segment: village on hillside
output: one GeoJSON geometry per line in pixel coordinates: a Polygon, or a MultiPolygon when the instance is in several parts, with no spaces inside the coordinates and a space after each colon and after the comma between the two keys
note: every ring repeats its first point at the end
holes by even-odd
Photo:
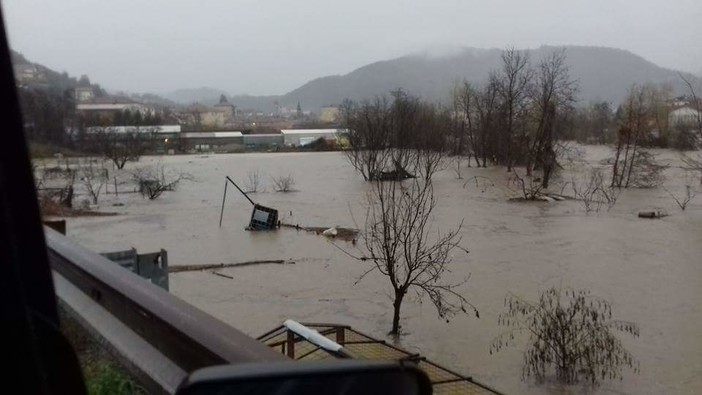
{"type": "Polygon", "coordinates": [[[128,139],[139,136],[144,153],[165,154],[208,152],[231,153],[249,151],[311,150],[331,150],[343,147],[343,130],[339,129],[339,106],[333,104],[312,110],[303,110],[300,103],[293,109],[275,103],[275,111],[266,113],[253,109],[240,109],[223,94],[216,105],[193,104],[181,105],[163,100],[138,100],[127,95],[109,94],[97,84],[91,84],[86,75],[77,80],[57,73],[40,65],[27,62],[14,65],[17,84],[27,120],[27,129],[31,141],[33,130],[47,130],[41,122],[50,122],[45,116],[34,116],[41,107],[40,103],[47,102],[49,108],[56,111],[64,120],[65,131],[57,130],[45,139],[59,147],[71,147],[82,153],[92,145],[87,140],[104,139],[128,139]]]}

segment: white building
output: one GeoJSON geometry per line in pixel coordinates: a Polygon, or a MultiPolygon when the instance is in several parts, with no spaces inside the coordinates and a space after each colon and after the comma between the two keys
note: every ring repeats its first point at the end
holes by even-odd
{"type": "Polygon", "coordinates": [[[84,114],[90,114],[110,120],[118,113],[128,110],[133,113],[139,112],[143,115],[155,113],[150,108],[142,104],[123,97],[96,97],[87,102],[78,103],[76,106],[76,112],[84,114]]]}
{"type": "Polygon", "coordinates": [[[157,125],[155,126],[118,126],[96,127],[89,127],[85,130],[89,133],[98,133],[104,131],[117,134],[134,133],[149,133],[169,135],[178,135],[181,131],[181,125],[157,125]]]}
{"type": "Polygon", "coordinates": [[[674,110],[670,112],[668,120],[669,126],[673,127],[680,126],[693,126],[697,124],[700,116],[700,112],[691,107],[686,106],[674,110]]]}
{"type": "Polygon", "coordinates": [[[283,136],[283,143],[287,146],[304,146],[313,142],[321,138],[337,141],[341,135],[346,130],[338,129],[284,129],[280,131],[283,136]]]}
{"type": "Polygon", "coordinates": [[[90,101],[94,99],[94,92],[93,87],[90,86],[86,87],[76,87],[74,90],[74,97],[77,102],[81,103],[90,101]]]}

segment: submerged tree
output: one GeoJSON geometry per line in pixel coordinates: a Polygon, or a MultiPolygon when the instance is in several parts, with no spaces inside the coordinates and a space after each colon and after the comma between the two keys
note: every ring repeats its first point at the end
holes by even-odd
{"type": "Polygon", "coordinates": [[[128,161],[138,161],[141,156],[146,150],[152,141],[152,128],[145,128],[135,127],[129,130],[122,132],[113,127],[97,127],[85,133],[84,142],[89,149],[95,153],[100,154],[112,161],[117,169],[123,169],[125,165],[128,161]]]}
{"type": "Polygon", "coordinates": [[[282,175],[273,177],[272,179],[274,186],[275,191],[280,192],[290,192],[294,191],[293,187],[295,184],[295,180],[292,175],[288,174],[289,175],[282,175]]]}
{"type": "Polygon", "coordinates": [[[428,295],[440,318],[448,319],[458,312],[467,312],[467,308],[472,309],[478,317],[478,311],[457,290],[466,280],[452,281],[444,278],[448,272],[454,251],[466,251],[460,247],[461,238],[459,234],[461,226],[447,232],[433,231],[431,222],[432,212],[436,205],[431,176],[437,168],[425,164],[430,162],[437,163],[441,160],[433,155],[430,159],[424,159],[423,169],[430,169],[430,173],[408,180],[374,181],[367,195],[368,203],[365,225],[360,237],[367,255],[356,258],[365,261],[369,261],[373,264],[357,281],[361,281],[368,273],[377,272],[388,278],[393,291],[393,314],[391,334],[399,335],[402,304],[409,292],[414,291],[419,300],[428,295]]]}
{"type": "Polygon", "coordinates": [[[591,168],[583,180],[576,180],[574,177],[570,184],[575,198],[580,202],[587,213],[593,212],[599,212],[604,206],[608,211],[615,205],[621,190],[610,185],[606,180],[602,169],[595,168],[591,168]]]}
{"type": "Polygon", "coordinates": [[[611,304],[607,301],[593,296],[586,290],[579,290],[550,288],[542,293],[538,302],[534,303],[525,301],[513,295],[508,295],[505,299],[506,313],[501,314],[498,319],[498,325],[508,327],[508,331],[501,334],[493,340],[490,349],[491,354],[515,342],[515,336],[524,333],[528,334],[528,342],[524,355],[523,378],[534,376],[539,381],[543,381],[551,369],[555,370],[557,378],[562,382],[570,384],[579,382],[581,378],[595,384],[604,379],[622,378],[622,367],[628,367],[639,373],[638,363],[612,332],[615,330],[638,337],[640,328],[635,323],[613,320],[611,304]]]}
{"type": "Polygon", "coordinates": [[[137,185],[142,196],[150,200],[154,200],[161,196],[165,191],[174,191],[179,183],[184,180],[192,180],[193,178],[190,174],[170,171],[165,168],[162,164],[154,164],[156,165],[136,169],[132,174],[132,176],[137,185]]]}
{"type": "MultiPolygon", "coordinates": [[[[694,133],[696,134],[695,143],[698,144],[702,144],[702,102],[697,93],[699,89],[694,87],[692,80],[685,78],[681,73],[680,77],[688,88],[691,99],[691,104],[695,110],[697,110],[694,121],[695,121],[695,128],[694,133]]],[[[700,181],[702,184],[702,156],[698,155],[694,157],[686,155],[682,155],[682,159],[685,165],[688,170],[694,170],[700,173],[700,181]]]]}
{"type": "Polygon", "coordinates": [[[428,296],[435,307],[440,318],[447,318],[461,311],[466,313],[466,306],[470,306],[477,314],[477,310],[455,289],[466,281],[450,282],[442,278],[448,271],[454,249],[460,249],[460,227],[444,233],[437,232],[436,238],[431,239],[431,213],[436,204],[431,183],[420,179],[411,179],[404,186],[397,182],[382,182],[376,181],[368,196],[370,205],[364,231],[361,236],[369,256],[365,258],[374,264],[368,272],[377,271],[387,277],[393,289],[393,316],[391,334],[398,334],[400,330],[401,307],[404,299],[411,290],[415,291],[418,297],[428,296]]]}
{"type": "Polygon", "coordinates": [[[98,204],[98,200],[101,192],[108,180],[108,171],[103,167],[97,168],[93,166],[93,159],[89,158],[82,161],[79,166],[80,176],[80,180],[86,190],[92,199],[93,204],[98,204]]]}
{"type": "Polygon", "coordinates": [[[391,99],[384,97],[378,97],[373,100],[359,103],[347,101],[342,105],[343,118],[348,130],[349,149],[344,151],[350,163],[363,177],[365,181],[384,180],[400,180],[414,177],[419,173],[427,174],[427,169],[419,168],[429,164],[433,165],[437,163],[432,157],[442,155],[451,127],[452,120],[447,111],[437,106],[427,103],[407,94],[401,90],[391,92],[391,99]]]}
{"type": "Polygon", "coordinates": [[[499,146],[503,147],[499,156],[507,167],[507,171],[511,171],[519,156],[518,150],[522,147],[516,144],[518,136],[522,136],[526,130],[527,116],[529,112],[529,95],[531,87],[533,72],[529,64],[529,52],[521,52],[513,48],[509,48],[502,53],[502,68],[498,71],[492,73],[489,78],[491,85],[495,86],[500,101],[501,129],[501,137],[499,146]]]}
{"type": "Polygon", "coordinates": [[[570,70],[566,63],[565,49],[559,51],[555,51],[549,56],[541,61],[535,73],[535,81],[531,95],[532,107],[531,111],[533,124],[531,133],[524,136],[523,140],[528,141],[525,162],[527,174],[531,175],[532,169],[541,169],[541,183],[544,188],[548,188],[550,180],[558,164],[558,146],[557,141],[561,139],[563,120],[573,109],[578,89],[578,83],[570,77],[570,70]]]}
{"type": "Polygon", "coordinates": [[[345,124],[349,129],[347,136],[350,148],[344,151],[350,164],[359,172],[366,181],[370,180],[373,173],[384,167],[387,161],[389,144],[389,136],[391,132],[391,121],[389,116],[390,106],[389,99],[378,97],[373,101],[358,103],[347,100],[342,104],[342,112],[345,124]]]}
{"type": "Polygon", "coordinates": [[[631,186],[638,187],[650,187],[658,185],[662,181],[661,166],[656,163],[654,155],[644,148],[646,143],[650,139],[656,111],[655,101],[650,98],[657,96],[652,92],[656,87],[633,85],[624,103],[620,108],[620,126],[617,136],[613,161],[612,186],[627,188],[631,186]]]}

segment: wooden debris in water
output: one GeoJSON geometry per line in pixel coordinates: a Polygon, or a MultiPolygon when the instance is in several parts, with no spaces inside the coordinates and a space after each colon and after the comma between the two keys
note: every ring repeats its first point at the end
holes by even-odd
{"type": "Polygon", "coordinates": [[[215,264],[193,265],[187,265],[169,266],[169,273],[174,273],[190,271],[199,271],[216,269],[227,268],[231,268],[255,265],[264,264],[295,264],[295,261],[285,260],[257,260],[253,261],[248,261],[236,263],[223,263],[215,264]]]}
{"type": "Polygon", "coordinates": [[[229,279],[233,279],[233,277],[225,274],[214,271],[210,272],[214,275],[222,277],[229,279]]]}

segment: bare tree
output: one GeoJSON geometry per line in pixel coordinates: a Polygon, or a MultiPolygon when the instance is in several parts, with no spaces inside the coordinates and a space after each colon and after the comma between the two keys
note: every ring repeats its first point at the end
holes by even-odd
{"type": "Polygon", "coordinates": [[[382,97],[377,98],[372,102],[357,103],[346,101],[343,108],[350,146],[345,152],[350,163],[367,181],[380,180],[400,180],[428,174],[433,167],[442,165],[440,160],[452,130],[452,118],[450,112],[436,105],[424,102],[401,91],[392,91],[392,100],[382,97]]]}
{"type": "Polygon", "coordinates": [[[683,168],[687,170],[692,171],[698,172],[700,176],[700,184],[702,184],[702,156],[698,156],[697,158],[693,158],[687,155],[681,155],[681,159],[684,165],[683,168]]]}
{"type": "MultiPolygon", "coordinates": [[[[691,80],[680,74],[681,78],[687,87],[689,91],[696,114],[697,133],[696,140],[697,143],[702,143],[702,102],[699,97],[696,89],[691,80]]],[[[691,170],[695,170],[700,172],[700,181],[702,184],[702,156],[699,155],[695,158],[683,154],[682,159],[687,168],[691,170]]]]}
{"type": "Polygon", "coordinates": [[[151,128],[146,128],[137,126],[129,130],[122,132],[113,127],[95,128],[86,133],[87,142],[92,151],[105,157],[113,162],[117,169],[123,169],[125,165],[129,161],[137,161],[145,151],[151,141],[151,128]]]}
{"type": "Polygon", "coordinates": [[[360,235],[367,255],[356,258],[365,261],[371,261],[371,266],[356,282],[361,281],[368,273],[377,272],[388,278],[393,290],[393,315],[391,333],[397,336],[400,332],[401,306],[409,291],[414,291],[419,299],[427,295],[441,318],[447,319],[459,312],[467,312],[467,308],[472,309],[478,317],[478,311],[456,289],[467,280],[451,282],[444,279],[444,275],[448,273],[454,249],[464,251],[460,246],[461,238],[459,234],[461,227],[444,233],[437,231],[434,237],[431,224],[432,212],[436,205],[430,174],[408,180],[374,181],[367,195],[368,209],[364,228],[360,235]]]}
{"type": "Polygon", "coordinates": [[[593,384],[597,384],[599,380],[621,378],[621,367],[628,367],[639,373],[639,364],[624,347],[621,342],[611,331],[616,330],[639,337],[639,329],[636,323],[612,320],[612,309],[610,303],[603,299],[591,296],[588,290],[580,290],[550,288],[542,293],[537,303],[529,302],[510,294],[505,299],[506,312],[498,316],[498,325],[508,327],[507,331],[497,336],[493,341],[490,348],[490,354],[498,352],[504,347],[514,343],[516,334],[526,333],[529,338],[524,355],[523,378],[535,376],[540,383],[547,375],[547,369],[554,368],[559,381],[570,384],[575,383],[582,377],[593,384]]]}
{"type": "Polygon", "coordinates": [[[80,163],[78,170],[80,173],[80,180],[88,194],[91,196],[93,204],[98,204],[98,200],[101,192],[108,180],[108,170],[103,167],[98,169],[93,166],[93,160],[89,158],[80,163]]]}
{"type": "Polygon", "coordinates": [[[685,190],[684,194],[680,197],[676,196],[676,195],[666,188],[664,188],[667,193],[673,198],[678,206],[684,211],[687,205],[690,201],[696,197],[697,191],[690,185],[685,185],[685,190]]]}
{"type": "Polygon", "coordinates": [[[477,134],[476,143],[474,147],[475,151],[476,159],[481,158],[483,167],[487,166],[488,157],[493,162],[497,157],[499,142],[499,135],[497,132],[498,120],[500,111],[499,104],[499,99],[496,82],[493,80],[485,85],[476,94],[476,98],[472,102],[474,106],[477,119],[476,135],[477,134]]]}
{"type": "Polygon", "coordinates": [[[663,167],[656,163],[655,156],[641,146],[650,137],[654,105],[651,101],[651,97],[656,97],[648,91],[656,88],[651,86],[640,86],[634,85],[630,90],[620,112],[622,116],[620,120],[621,126],[618,131],[613,162],[612,186],[628,188],[629,186],[642,187],[649,187],[658,185],[662,180],[661,171],[663,167]]]}
{"type": "Polygon", "coordinates": [[[184,180],[193,180],[192,176],[186,173],[168,171],[161,163],[150,166],[137,169],[132,173],[132,177],[139,187],[139,192],[150,200],[154,200],[161,196],[165,191],[174,191],[179,183],[184,180]]]}
{"type": "Polygon", "coordinates": [[[293,186],[295,185],[295,181],[292,175],[288,175],[286,176],[277,176],[272,178],[275,188],[276,192],[293,192],[293,186]]]}
{"type": "Polygon", "coordinates": [[[344,151],[351,165],[363,176],[364,180],[369,181],[373,175],[387,166],[389,159],[389,141],[391,132],[390,103],[387,98],[378,97],[372,102],[355,103],[348,100],[344,101],[342,108],[343,118],[348,130],[349,149],[344,151]]]}
{"type": "Polygon", "coordinates": [[[529,53],[517,51],[513,48],[509,48],[502,53],[502,69],[490,75],[490,83],[494,85],[499,96],[501,105],[503,136],[502,145],[505,147],[503,157],[507,167],[507,171],[511,171],[516,161],[517,156],[515,136],[525,134],[525,124],[528,107],[528,99],[533,72],[529,65],[529,53]]]}
{"type": "Polygon", "coordinates": [[[580,202],[587,213],[593,212],[598,212],[605,207],[608,211],[615,205],[619,195],[620,189],[612,186],[605,181],[605,176],[601,169],[591,168],[586,178],[583,182],[572,179],[571,184],[574,196],[580,202]]]}
{"type": "Polygon", "coordinates": [[[475,156],[476,164],[479,168],[481,164],[477,153],[480,149],[478,128],[479,126],[475,102],[478,100],[478,93],[472,85],[468,82],[464,81],[463,83],[454,87],[452,94],[453,100],[453,124],[451,136],[452,144],[451,153],[458,156],[467,154],[468,158],[468,167],[470,163],[471,154],[475,156]]]}
{"type": "Polygon", "coordinates": [[[519,199],[530,200],[539,200],[544,196],[542,192],[544,189],[541,179],[533,175],[527,174],[521,175],[515,167],[513,173],[509,178],[507,183],[509,188],[521,195],[519,199]]]}
{"type": "Polygon", "coordinates": [[[259,168],[255,168],[257,169],[252,169],[248,170],[247,174],[247,178],[244,185],[248,193],[255,193],[263,191],[262,186],[262,179],[259,168]]]}
{"type": "Polygon", "coordinates": [[[558,164],[557,141],[560,137],[559,132],[562,128],[558,122],[573,109],[579,84],[570,77],[569,68],[566,63],[565,49],[553,52],[540,62],[535,74],[535,83],[531,93],[532,111],[535,127],[531,135],[525,135],[522,140],[528,145],[525,161],[527,174],[530,175],[533,168],[540,168],[542,172],[541,181],[544,188],[548,188],[551,177],[558,164]]]}
{"type": "MultiPolygon", "coordinates": [[[[465,159],[461,156],[455,156],[451,159],[452,169],[455,174],[457,179],[463,179],[462,170],[462,163],[463,163],[465,159]]],[[[469,157],[467,161],[468,167],[470,167],[470,159],[469,157]]]]}
{"type": "Polygon", "coordinates": [[[689,203],[696,197],[697,193],[697,189],[692,184],[693,178],[688,170],[685,177],[686,180],[684,188],[684,192],[679,196],[668,189],[664,187],[663,189],[672,197],[680,209],[684,211],[689,203]]]}
{"type": "Polygon", "coordinates": [[[696,127],[698,134],[698,139],[702,140],[702,103],[699,98],[696,91],[695,87],[690,79],[685,77],[683,74],[679,74],[684,83],[688,89],[692,102],[691,103],[696,111],[696,127]]]}

